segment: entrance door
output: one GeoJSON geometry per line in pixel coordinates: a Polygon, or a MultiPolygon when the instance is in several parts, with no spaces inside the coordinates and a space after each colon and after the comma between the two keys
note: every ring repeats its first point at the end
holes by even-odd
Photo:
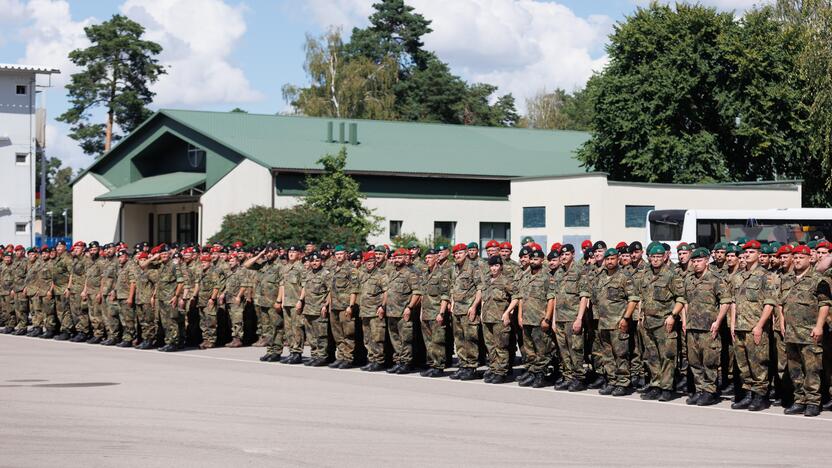
{"type": "Polygon", "coordinates": [[[178,243],[196,243],[198,234],[197,230],[198,222],[198,216],[196,212],[177,213],[176,238],[178,243]]]}

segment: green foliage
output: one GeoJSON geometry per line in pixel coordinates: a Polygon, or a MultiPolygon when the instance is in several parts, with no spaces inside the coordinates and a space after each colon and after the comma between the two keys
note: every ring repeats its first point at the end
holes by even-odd
{"type": "Polygon", "coordinates": [[[450,246],[450,240],[441,236],[436,237],[430,236],[424,239],[419,239],[417,235],[413,233],[403,233],[391,239],[393,249],[400,248],[408,248],[411,242],[415,242],[419,245],[422,256],[429,249],[433,248],[439,244],[444,244],[450,246]]]}
{"type": "MultiPolygon", "coordinates": [[[[578,153],[585,166],[610,173],[613,180],[686,183],[807,178],[813,170],[810,137],[810,104],[805,80],[797,71],[800,56],[807,43],[777,18],[771,7],[748,11],[742,18],[698,5],[678,4],[674,7],[653,3],[615,26],[607,51],[611,60],[604,71],[590,79],[587,88],[592,105],[590,126],[595,132],[578,153]]],[[[806,204],[814,196],[804,190],[806,204]]]]}
{"type": "Polygon", "coordinates": [[[238,107],[236,107],[229,112],[233,113],[248,113],[248,111],[238,107]]]}
{"type": "Polygon", "coordinates": [[[316,162],[323,166],[324,174],[307,176],[305,183],[307,190],[303,198],[304,206],[318,210],[324,213],[332,225],[346,227],[357,233],[364,238],[368,235],[380,231],[380,218],[374,215],[363,204],[363,198],[358,183],[351,177],[345,173],[347,151],[343,146],[337,155],[326,154],[316,162]]]}
{"type": "Polygon", "coordinates": [[[229,214],[224,217],[220,230],[208,241],[229,244],[240,240],[247,245],[258,246],[273,242],[285,245],[294,244],[302,244],[309,240],[319,243],[325,241],[333,242],[353,246],[364,246],[366,238],[348,227],[341,225],[333,225],[326,214],[316,209],[300,206],[288,209],[279,209],[257,206],[244,212],[229,214]]]}
{"type": "Polygon", "coordinates": [[[544,89],[538,92],[531,98],[526,99],[527,114],[518,125],[523,127],[543,129],[564,130],[588,130],[590,125],[592,110],[591,102],[588,98],[590,94],[586,89],[576,91],[571,94],[557,87],[553,92],[549,92],[544,89]]]}
{"type": "MultiPolygon", "coordinates": [[[[53,236],[63,236],[65,226],[63,212],[68,209],[68,214],[67,218],[71,222],[72,216],[71,212],[72,206],[72,188],[70,185],[73,175],[73,171],[71,167],[62,167],[62,161],[56,157],[47,159],[46,212],[52,211],[53,215],[52,220],[53,236]]],[[[41,160],[37,157],[36,168],[36,191],[40,193],[41,186],[40,182],[41,166],[41,160]]],[[[48,217],[43,224],[44,234],[49,235],[48,217]]],[[[71,229],[67,227],[66,231],[71,234],[71,229]]]]}
{"type": "Polygon", "coordinates": [[[111,19],[100,24],[85,27],[85,33],[91,44],[88,48],[72,50],[69,55],[70,60],[82,70],[73,74],[67,88],[70,108],[56,119],[71,125],[70,137],[80,142],[81,147],[86,154],[97,155],[108,149],[111,142],[118,141],[122,136],[114,130],[116,126],[127,134],[152,114],[146,106],[151,103],[154,94],[149,88],[165,71],[155,58],[163,49],[155,42],[143,40],[144,28],[139,24],[122,15],[114,15],[111,19]],[[91,112],[100,106],[107,114],[107,123],[91,123],[91,112]],[[112,131],[112,141],[105,140],[108,126],[112,131]]]}

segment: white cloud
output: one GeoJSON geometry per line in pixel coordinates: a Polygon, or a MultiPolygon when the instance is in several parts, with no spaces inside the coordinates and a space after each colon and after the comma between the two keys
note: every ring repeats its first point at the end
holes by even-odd
{"type": "Polygon", "coordinates": [[[158,106],[184,105],[189,106],[204,104],[252,102],[262,99],[263,95],[252,87],[242,70],[231,63],[229,57],[235,45],[246,31],[243,7],[232,7],[219,0],[127,0],[121,7],[122,12],[146,28],[145,38],[159,43],[164,48],[159,61],[168,67],[168,73],[160,78],[153,88],[157,94],[153,102],[158,106]]]}
{"type": "Polygon", "coordinates": [[[68,136],[68,127],[60,123],[47,123],[46,128],[46,155],[50,158],[58,158],[62,160],[63,165],[71,167],[75,170],[89,166],[95,160],[92,156],[84,154],[77,142],[68,136]]]}
{"type": "Polygon", "coordinates": [[[333,25],[342,27],[347,36],[353,27],[362,27],[368,23],[368,18],[373,10],[372,6],[375,0],[306,0],[305,7],[312,16],[313,20],[323,28],[333,25]]]}
{"type": "MultiPolygon", "coordinates": [[[[773,4],[775,0],[698,0],[698,3],[705,6],[715,7],[720,10],[727,11],[734,11],[739,14],[743,14],[745,11],[755,7],[773,4]]],[[[643,7],[649,5],[651,0],[636,0],[635,3],[643,7]]],[[[670,4],[672,5],[676,3],[676,0],[660,0],[661,3],[670,4]]]]}

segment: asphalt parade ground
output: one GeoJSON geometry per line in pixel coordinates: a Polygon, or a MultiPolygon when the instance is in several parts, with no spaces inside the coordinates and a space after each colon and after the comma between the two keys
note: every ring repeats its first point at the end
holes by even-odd
{"type": "Polygon", "coordinates": [[[618,465],[659,466],[820,466],[827,464],[832,450],[832,413],[815,418],[783,415],[780,407],[757,413],[730,410],[727,400],[714,407],[688,407],[682,397],[668,403],[641,401],[637,395],[619,398],[598,395],[596,391],[569,393],[519,387],[514,384],[495,385],[419,377],[418,372],[405,376],[259,362],[263,348],[219,349],[164,353],[0,335],[0,467],[101,467],[394,466],[441,466],[618,465]]]}

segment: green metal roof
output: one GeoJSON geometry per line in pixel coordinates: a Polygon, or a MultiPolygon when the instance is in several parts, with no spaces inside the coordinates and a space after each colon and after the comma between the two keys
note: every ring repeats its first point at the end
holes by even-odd
{"type": "Polygon", "coordinates": [[[206,179],[205,173],[177,172],[155,176],[146,177],[139,180],[114,189],[107,193],[95,198],[95,200],[100,201],[134,200],[146,198],[167,197],[174,196],[204,183],[206,179]]]}
{"type": "Polygon", "coordinates": [[[279,170],[308,170],[321,169],[315,162],[324,154],[338,152],[342,144],[327,141],[327,125],[332,121],[334,139],[339,140],[339,125],[344,122],[349,141],[349,123],[357,123],[358,145],[347,144],[347,171],[364,172],[430,174],[505,177],[571,174],[586,172],[573,155],[575,150],[590,137],[586,132],[484,127],[425,123],[323,118],[180,110],[163,110],[159,113],[199,132],[266,167],[279,170]]]}

